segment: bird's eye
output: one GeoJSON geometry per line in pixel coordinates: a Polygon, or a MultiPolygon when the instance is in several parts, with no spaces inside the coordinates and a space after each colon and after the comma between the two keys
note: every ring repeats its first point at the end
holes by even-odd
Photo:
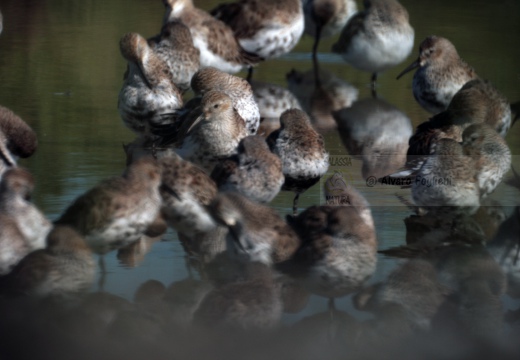
{"type": "Polygon", "coordinates": [[[217,105],[216,103],[213,107],[216,109],[219,107],[218,103],[217,105]]]}

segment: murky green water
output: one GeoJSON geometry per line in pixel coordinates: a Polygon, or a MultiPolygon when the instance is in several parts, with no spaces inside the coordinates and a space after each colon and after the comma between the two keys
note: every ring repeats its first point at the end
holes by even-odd
{"type": "MultiPolygon", "coordinates": [[[[1,0],[0,7],[4,16],[4,30],[0,37],[0,104],[11,109],[23,118],[38,134],[39,146],[35,156],[20,162],[34,174],[38,185],[33,200],[51,219],[55,219],[72,200],[103,179],[121,173],[126,161],[122,145],[132,140],[134,135],[123,125],[117,111],[117,98],[126,64],[119,52],[118,39],[126,32],[137,32],[147,37],[160,31],[164,5],[158,0],[88,0],[78,1],[56,0],[1,0]]],[[[476,69],[480,76],[488,79],[513,102],[520,100],[520,2],[516,0],[484,1],[441,0],[436,2],[403,0],[416,33],[415,49],[424,37],[434,34],[446,37],[454,43],[462,57],[476,69]]],[[[136,266],[124,266],[114,251],[106,256],[108,274],[105,286],[106,291],[130,299],[139,285],[149,279],[159,280],[166,285],[188,277],[184,251],[172,230],[159,240],[136,266]]],[[[393,188],[367,187],[361,172],[361,161],[353,159],[352,164],[342,170],[372,204],[380,250],[406,243],[406,230],[403,219],[411,214],[409,209],[401,205],[395,194],[408,195],[407,191],[393,188]]],[[[378,81],[378,95],[405,113],[415,126],[428,118],[428,114],[414,101],[411,90],[411,74],[396,82],[395,76],[418,55],[416,49],[406,63],[381,75],[378,81]]],[[[254,79],[286,86],[286,74],[292,69],[306,71],[311,69],[310,54],[313,39],[304,37],[291,55],[259,65],[254,79]]],[[[339,78],[352,84],[359,92],[358,99],[370,97],[369,75],[352,68],[328,52],[335,38],[323,40],[320,47],[322,66],[339,78]]],[[[506,214],[512,213],[512,206],[520,204],[519,192],[502,184],[492,197],[502,205],[506,214]]],[[[304,309],[297,314],[285,315],[284,322],[290,323],[326,309],[327,300],[313,295],[304,309]]],[[[349,156],[336,131],[324,136],[331,155],[349,156]]],[[[398,262],[380,255],[377,270],[370,283],[383,280],[398,262]]],[[[271,204],[282,214],[290,213],[293,194],[281,193],[271,204]]],[[[306,207],[323,201],[320,188],[316,186],[300,198],[300,207],[306,207]]],[[[520,155],[520,125],[511,130],[506,139],[514,155],[520,155]]],[[[337,309],[362,317],[367,315],[353,309],[351,296],[336,301],[337,309]]],[[[218,1],[195,1],[198,7],[212,9],[218,1]]],[[[505,308],[519,308],[518,300],[505,298],[505,308]]],[[[514,165],[520,170],[520,157],[514,156],[514,165]]]]}

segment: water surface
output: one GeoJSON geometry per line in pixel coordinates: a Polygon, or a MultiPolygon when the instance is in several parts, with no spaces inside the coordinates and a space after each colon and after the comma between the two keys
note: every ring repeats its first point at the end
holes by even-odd
{"type": "MultiPolygon", "coordinates": [[[[163,14],[163,6],[160,0],[108,1],[99,0],[77,1],[51,0],[2,0],[0,5],[4,18],[4,30],[0,37],[0,104],[13,110],[36,131],[39,141],[38,151],[32,158],[19,162],[34,174],[37,184],[34,201],[50,219],[55,219],[76,198],[101,180],[121,173],[126,165],[122,145],[133,139],[133,135],[123,124],[117,112],[117,98],[126,64],[119,52],[118,41],[124,33],[132,31],[148,37],[159,32],[163,14]]],[[[402,0],[416,33],[415,50],[405,63],[380,75],[377,87],[378,96],[401,110],[415,126],[430,117],[414,100],[411,91],[411,74],[395,81],[396,75],[417,56],[418,43],[426,36],[434,34],[448,38],[455,44],[462,57],[475,68],[480,76],[490,80],[511,102],[520,100],[520,72],[517,64],[520,59],[520,1],[510,0],[497,2],[481,1],[444,0],[433,2],[402,0]]],[[[149,279],[157,279],[166,285],[189,277],[185,261],[185,254],[174,231],[169,230],[134,267],[122,264],[114,251],[106,256],[108,274],[105,285],[106,291],[130,300],[140,284],[149,279]]],[[[372,207],[380,249],[405,244],[406,230],[403,220],[412,212],[395,197],[395,193],[410,197],[406,190],[384,187],[367,187],[361,172],[361,162],[353,157],[351,165],[341,170],[352,184],[366,196],[372,207]]],[[[292,69],[306,71],[311,69],[310,54],[313,39],[304,36],[292,54],[261,64],[255,71],[255,79],[287,87],[286,74],[292,69]]],[[[359,91],[358,100],[370,97],[369,74],[355,70],[329,51],[336,37],[322,41],[320,48],[320,59],[323,67],[340,79],[349,83],[359,91]]],[[[296,314],[285,314],[283,321],[288,324],[326,310],[328,299],[312,295],[306,307],[296,314]]],[[[502,184],[492,196],[502,207],[505,215],[512,213],[514,206],[520,204],[519,191],[502,184]]],[[[382,281],[399,262],[380,255],[377,270],[368,283],[382,281]]],[[[328,150],[333,156],[349,156],[336,131],[324,135],[328,150]]],[[[315,186],[299,199],[302,208],[323,202],[320,186],[315,186]]],[[[293,194],[282,193],[271,203],[283,216],[291,211],[293,194]]],[[[353,309],[351,296],[336,300],[336,308],[363,319],[368,316],[353,309]]],[[[514,155],[520,154],[520,126],[515,126],[506,139],[514,155]]],[[[506,296],[504,302],[505,310],[520,307],[520,301],[506,296]]],[[[212,9],[218,1],[195,1],[198,7],[212,9]]],[[[520,157],[514,156],[513,164],[520,170],[520,157]]]]}

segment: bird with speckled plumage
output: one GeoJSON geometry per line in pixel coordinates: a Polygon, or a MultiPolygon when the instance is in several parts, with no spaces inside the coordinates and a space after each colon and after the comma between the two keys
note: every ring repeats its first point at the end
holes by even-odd
{"type": "Polygon", "coordinates": [[[207,67],[199,70],[193,77],[191,85],[193,90],[197,95],[202,96],[209,91],[213,90],[223,92],[231,98],[233,106],[244,120],[250,135],[254,135],[259,127],[260,117],[259,109],[255,99],[251,85],[245,80],[239,77],[225,73],[213,67],[207,67]]]}
{"type": "Polygon", "coordinates": [[[225,23],[213,17],[207,12],[194,6],[193,0],[162,0],[165,8],[164,24],[173,21],[180,21],[190,29],[194,45],[200,50],[200,66],[203,67],[211,66],[228,73],[236,73],[246,66],[251,66],[255,65],[263,59],[254,54],[248,52],[242,48],[235,36],[232,29],[225,23]]]}
{"type": "Polygon", "coordinates": [[[258,135],[245,137],[240,143],[236,154],[221,162],[216,166],[211,175],[217,184],[220,191],[236,191],[257,202],[264,203],[270,202],[279,192],[284,182],[284,176],[282,170],[282,164],[280,158],[271,152],[264,138],[258,135]]]}
{"type": "Polygon", "coordinates": [[[176,21],[165,23],[162,28],[160,34],[148,40],[150,46],[160,59],[165,61],[169,67],[172,78],[174,83],[181,92],[189,90],[192,77],[200,69],[200,51],[194,46],[192,37],[189,29],[183,23],[176,21]]]}
{"type": "Polygon", "coordinates": [[[296,193],[293,203],[293,213],[296,214],[299,195],[318,182],[328,169],[329,165],[329,156],[325,148],[323,137],[315,131],[311,124],[310,120],[306,113],[301,110],[295,109],[291,109],[284,112],[280,118],[281,127],[277,130],[269,135],[267,141],[273,153],[280,157],[282,164],[285,180],[282,190],[292,191],[296,193]]]}
{"type": "Polygon", "coordinates": [[[341,55],[347,63],[358,69],[372,73],[372,88],[374,89],[378,73],[394,67],[405,60],[411,53],[414,41],[414,31],[409,22],[409,15],[405,8],[396,0],[364,0],[365,9],[352,16],[343,29],[339,38],[332,48],[333,52],[341,55]]]}
{"type": "Polygon", "coordinates": [[[215,91],[209,91],[202,96],[201,105],[201,114],[197,117],[183,123],[181,130],[182,145],[175,151],[184,159],[190,161],[203,168],[209,173],[213,170],[214,166],[221,160],[236,153],[238,145],[242,138],[246,137],[248,133],[245,122],[234,107],[231,98],[223,92],[215,91]]]}
{"type": "Polygon", "coordinates": [[[124,82],[119,94],[118,103],[119,113],[125,125],[138,135],[153,138],[154,129],[174,124],[177,119],[176,113],[183,105],[181,93],[174,83],[167,63],[160,58],[149,46],[147,40],[137,33],[127,33],[120,39],[120,49],[122,55],[128,63],[128,69],[124,77],[124,82]]]}
{"type": "Polygon", "coordinates": [[[419,50],[419,58],[406,68],[398,75],[397,79],[412,70],[417,69],[414,75],[412,84],[413,94],[418,103],[427,111],[431,113],[436,114],[447,109],[454,95],[469,81],[478,78],[474,69],[461,59],[454,45],[446,38],[435,36],[429,36],[420,43],[419,50]]]}

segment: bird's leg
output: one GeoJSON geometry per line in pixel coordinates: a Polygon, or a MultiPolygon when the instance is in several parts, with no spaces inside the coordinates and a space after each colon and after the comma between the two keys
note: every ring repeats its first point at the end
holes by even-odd
{"type": "Polygon", "coordinates": [[[100,272],[100,276],[98,282],[98,291],[102,292],[103,290],[104,292],[104,287],[106,280],[106,270],[104,258],[104,255],[99,255],[99,261],[98,261],[100,272]]]}
{"type": "Polygon", "coordinates": [[[376,86],[377,78],[377,73],[373,73],[371,79],[371,92],[372,96],[374,99],[377,98],[376,86]]]}
{"type": "Polygon", "coordinates": [[[253,75],[253,66],[249,66],[248,68],[248,72],[246,80],[250,83],[252,79],[253,75]]]}
{"type": "Polygon", "coordinates": [[[330,322],[329,324],[328,333],[329,341],[332,342],[335,338],[335,331],[336,333],[334,326],[335,326],[334,321],[334,313],[336,310],[334,298],[330,297],[328,301],[328,306],[329,318],[330,322]]]}
{"type": "Polygon", "coordinates": [[[295,196],[293,202],[293,215],[296,216],[297,216],[298,203],[298,199],[299,199],[300,194],[298,191],[295,196]]]}
{"type": "Polygon", "coordinates": [[[316,30],[315,39],[312,52],[312,56],[314,73],[315,83],[316,87],[322,86],[321,85],[319,70],[319,65],[317,55],[318,47],[320,40],[322,27],[321,26],[317,26],[316,30]]]}

